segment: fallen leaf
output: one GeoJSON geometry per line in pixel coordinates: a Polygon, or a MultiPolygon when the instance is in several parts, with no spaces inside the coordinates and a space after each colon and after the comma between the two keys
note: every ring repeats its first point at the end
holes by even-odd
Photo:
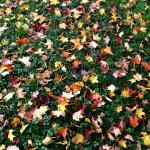
{"type": "Polygon", "coordinates": [[[141,119],[142,119],[142,118],[145,114],[145,112],[143,112],[143,108],[137,108],[136,111],[136,113],[135,113],[138,118],[141,119]]]}
{"type": "Polygon", "coordinates": [[[8,133],[8,138],[10,141],[14,141],[13,140],[15,136],[13,135],[13,131],[15,130],[10,129],[8,133]]]}
{"type": "Polygon", "coordinates": [[[17,39],[16,42],[24,45],[24,44],[28,44],[29,42],[30,41],[26,38],[21,38],[23,39],[17,39]]]}
{"type": "Polygon", "coordinates": [[[119,143],[120,146],[124,148],[127,148],[126,141],[127,140],[120,140],[119,143]]]}
{"type": "Polygon", "coordinates": [[[83,143],[84,143],[84,136],[81,134],[78,133],[72,138],[72,142],[76,144],[83,143]]]}
{"type": "Polygon", "coordinates": [[[68,129],[64,127],[59,127],[61,128],[57,128],[56,131],[56,135],[59,136],[63,136],[61,137],[66,138],[67,134],[68,134],[67,131],[68,129]]]}
{"type": "Polygon", "coordinates": [[[136,128],[139,124],[138,119],[135,115],[134,117],[130,116],[129,121],[130,119],[130,125],[134,128],[136,128]]]}

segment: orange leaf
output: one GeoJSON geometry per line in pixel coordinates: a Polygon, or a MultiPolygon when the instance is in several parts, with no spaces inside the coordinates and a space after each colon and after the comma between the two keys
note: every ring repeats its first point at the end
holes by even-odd
{"type": "Polygon", "coordinates": [[[140,55],[136,55],[133,59],[132,57],[133,64],[134,63],[138,65],[141,63],[141,59],[142,59],[140,55]]]}
{"type": "Polygon", "coordinates": [[[15,117],[12,122],[11,121],[12,126],[16,127],[16,126],[21,124],[20,119],[16,117],[15,117]]]}
{"type": "Polygon", "coordinates": [[[104,56],[114,55],[113,54],[111,50],[111,47],[108,47],[107,45],[107,47],[101,50],[101,54],[104,56]]]}
{"type": "Polygon", "coordinates": [[[67,134],[68,134],[67,131],[68,129],[64,127],[61,127],[57,129],[56,134],[58,136],[63,136],[61,137],[66,138],[67,134]]]}
{"type": "Polygon", "coordinates": [[[21,38],[23,39],[18,39],[15,41],[21,44],[28,44],[29,42],[30,41],[26,38],[21,38]]]}
{"type": "Polygon", "coordinates": [[[144,62],[141,63],[141,64],[144,68],[145,70],[150,71],[150,63],[144,62]]]}
{"type": "Polygon", "coordinates": [[[139,124],[138,119],[135,115],[134,119],[131,115],[130,118],[130,125],[134,128],[136,128],[139,124]]]}

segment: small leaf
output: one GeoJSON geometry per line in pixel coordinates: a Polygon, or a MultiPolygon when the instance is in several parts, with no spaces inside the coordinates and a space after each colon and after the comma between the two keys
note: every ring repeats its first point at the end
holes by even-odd
{"type": "Polygon", "coordinates": [[[83,143],[84,143],[84,136],[81,134],[78,133],[72,138],[72,142],[76,144],[83,143]]]}

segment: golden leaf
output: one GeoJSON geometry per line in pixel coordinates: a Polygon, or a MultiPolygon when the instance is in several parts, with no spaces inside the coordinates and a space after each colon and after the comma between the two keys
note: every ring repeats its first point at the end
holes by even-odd
{"type": "Polygon", "coordinates": [[[92,84],[97,83],[98,83],[98,77],[95,75],[93,75],[89,77],[89,81],[90,80],[92,84]]]}
{"type": "Polygon", "coordinates": [[[144,113],[142,108],[137,108],[136,111],[136,113],[135,113],[137,117],[141,119],[143,115],[144,117],[145,113],[145,111],[144,113]]]}
{"type": "Polygon", "coordinates": [[[120,146],[124,148],[127,148],[126,141],[127,140],[120,140],[119,143],[120,146]]]}
{"type": "Polygon", "coordinates": [[[77,144],[82,143],[84,143],[84,136],[81,134],[77,133],[72,139],[72,142],[77,144]]]}

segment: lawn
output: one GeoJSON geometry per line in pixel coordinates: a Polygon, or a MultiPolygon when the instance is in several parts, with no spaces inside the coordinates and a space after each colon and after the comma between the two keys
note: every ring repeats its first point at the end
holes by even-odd
{"type": "Polygon", "coordinates": [[[150,39],[150,0],[0,0],[0,150],[126,150],[150,150],[150,39]]]}

